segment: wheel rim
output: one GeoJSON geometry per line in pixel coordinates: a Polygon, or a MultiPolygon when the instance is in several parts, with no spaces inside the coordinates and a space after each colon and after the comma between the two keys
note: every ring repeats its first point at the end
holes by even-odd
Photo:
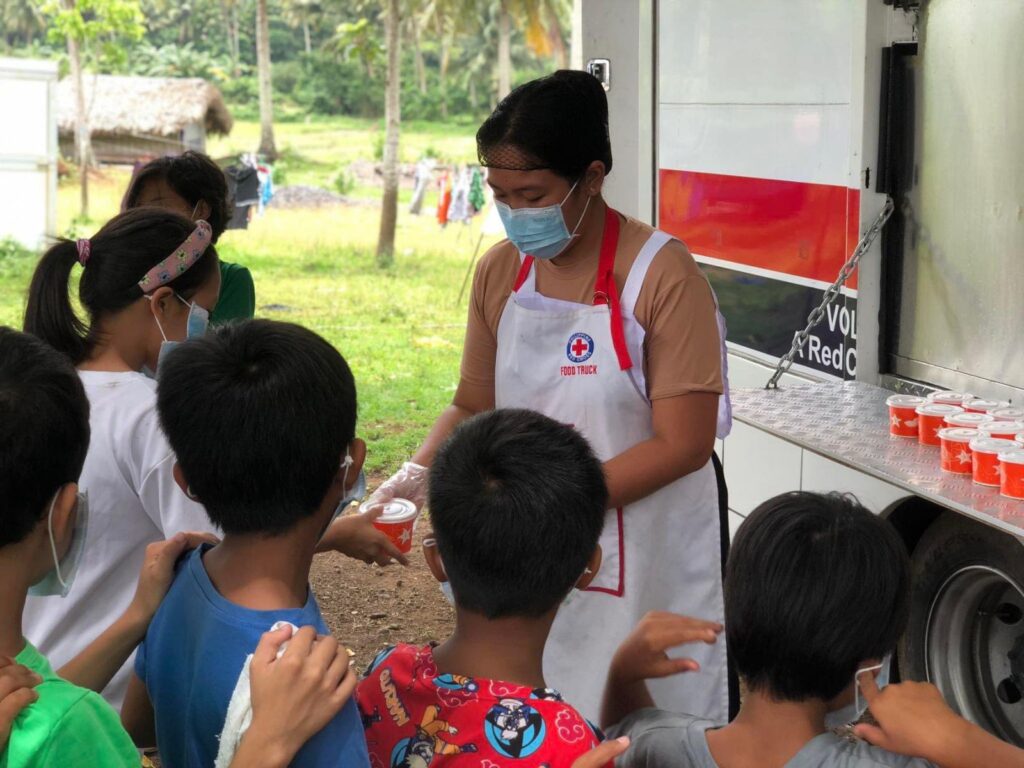
{"type": "Polygon", "coordinates": [[[970,566],[952,574],[937,592],[930,608],[925,636],[927,678],[938,687],[952,707],[962,715],[1002,738],[1018,745],[1024,745],[1024,589],[1005,573],[985,566],[970,566]]]}

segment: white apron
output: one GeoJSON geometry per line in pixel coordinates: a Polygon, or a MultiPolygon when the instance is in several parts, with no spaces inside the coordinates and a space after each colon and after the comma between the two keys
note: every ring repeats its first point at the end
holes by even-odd
{"type": "MultiPolygon", "coordinates": [[[[526,257],[514,290],[500,320],[497,338],[495,401],[498,408],[519,407],[538,411],[580,430],[603,462],[654,436],[651,405],[646,396],[642,356],[644,331],[632,313],[653,256],[672,238],[656,231],[637,257],[618,300],[613,271],[619,225],[618,216],[608,208],[593,306],[552,299],[537,293],[533,258],[526,257]]],[[[663,610],[723,622],[720,522],[716,477],[712,462],[625,508],[609,510],[601,540],[604,562],[588,590],[573,592],[558,613],[545,651],[544,668],[546,681],[589,718],[597,722],[608,666],[617,647],[648,610],[663,610]]],[[[728,717],[728,690],[725,637],[713,646],[694,645],[671,654],[696,658],[702,670],[649,683],[658,706],[724,723],[728,717]]]]}

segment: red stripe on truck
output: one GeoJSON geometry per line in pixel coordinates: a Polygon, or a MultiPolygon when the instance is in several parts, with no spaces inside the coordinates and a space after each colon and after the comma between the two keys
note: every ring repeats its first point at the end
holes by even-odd
{"type": "MultiPolygon", "coordinates": [[[[741,269],[745,265],[827,283],[833,282],[846,259],[856,246],[859,228],[859,190],[840,186],[662,169],[659,173],[659,228],[684,241],[692,252],[734,263],[741,269]]],[[[847,284],[854,290],[858,284],[856,272],[847,284]]]]}

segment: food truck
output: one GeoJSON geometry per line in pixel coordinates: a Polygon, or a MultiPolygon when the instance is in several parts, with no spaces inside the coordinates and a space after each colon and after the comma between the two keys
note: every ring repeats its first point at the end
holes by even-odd
{"type": "Polygon", "coordinates": [[[735,425],[720,448],[729,487],[730,524],[735,527],[761,500],[793,489],[849,491],[893,523],[911,552],[914,582],[910,626],[898,650],[896,675],[934,682],[957,711],[1011,742],[1024,744],[1024,502],[940,467],[940,448],[890,434],[889,396],[956,391],[1011,407],[1024,404],[1024,45],[1024,2],[1006,0],[577,0],[574,9],[575,66],[587,68],[607,89],[615,167],[605,186],[609,203],[682,239],[704,267],[725,313],[735,425]]]}

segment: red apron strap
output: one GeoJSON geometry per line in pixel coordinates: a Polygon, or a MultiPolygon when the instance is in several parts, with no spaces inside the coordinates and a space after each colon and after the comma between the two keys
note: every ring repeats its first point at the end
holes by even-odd
{"type": "Polygon", "coordinates": [[[518,292],[528,278],[534,262],[534,256],[525,256],[513,287],[513,292],[518,292]]]}
{"type": "Polygon", "coordinates": [[[626,341],[619,297],[614,277],[614,267],[620,227],[618,214],[607,206],[597,277],[595,281],[594,305],[609,304],[612,340],[621,370],[630,370],[633,365],[626,341]]]}

